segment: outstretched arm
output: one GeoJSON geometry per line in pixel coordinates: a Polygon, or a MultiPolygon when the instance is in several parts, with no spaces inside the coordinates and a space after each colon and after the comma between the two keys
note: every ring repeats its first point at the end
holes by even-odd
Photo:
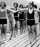
{"type": "Polygon", "coordinates": [[[19,9],[15,11],[16,10],[9,8],[11,7],[7,7],[6,10],[8,10],[13,13],[14,13],[18,12],[23,11],[23,12],[27,10],[27,8],[25,8],[19,9]]]}

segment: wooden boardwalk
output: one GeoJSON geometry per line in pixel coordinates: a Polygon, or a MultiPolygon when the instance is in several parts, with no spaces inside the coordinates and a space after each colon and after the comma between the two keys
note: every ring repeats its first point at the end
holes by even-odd
{"type": "Polygon", "coordinates": [[[5,44],[2,44],[1,47],[40,47],[40,35],[38,35],[38,37],[34,40],[32,44],[30,44],[30,41],[28,36],[28,32],[23,33],[22,35],[16,36],[18,37],[11,39],[13,40],[7,41],[5,41],[5,44]]]}
{"type": "Polygon", "coordinates": [[[7,42],[6,40],[5,44],[1,45],[1,47],[40,47],[40,35],[36,38],[32,44],[30,44],[28,36],[28,33],[25,33],[21,35],[7,42]]]}

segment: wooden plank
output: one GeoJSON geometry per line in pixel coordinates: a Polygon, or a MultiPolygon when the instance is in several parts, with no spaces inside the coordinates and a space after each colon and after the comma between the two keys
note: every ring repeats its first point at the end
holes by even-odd
{"type": "Polygon", "coordinates": [[[26,45],[25,47],[33,47],[34,46],[35,47],[36,46],[35,44],[36,44],[36,41],[38,43],[39,41],[38,40],[40,40],[40,34],[37,37],[32,44],[26,45]],[[35,45],[35,46],[34,46],[35,45]]]}
{"type": "MultiPolygon", "coordinates": [[[[13,47],[18,44],[27,38],[26,36],[28,35],[24,36],[24,37],[14,42],[12,42],[11,44],[7,46],[7,47],[13,47]]],[[[5,47],[6,47],[6,46],[5,47]]]]}
{"type": "Polygon", "coordinates": [[[19,44],[17,44],[19,45],[14,47],[24,47],[29,44],[29,39],[27,40],[26,38],[24,41],[19,44]]]}
{"type": "Polygon", "coordinates": [[[39,43],[37,47],[39,47],[40,45],[40,43],[39,43]]]}
{"type": "Polygon", "coordinates": [[[37,47],[40,42],[40,40],[38,40],[33,46],[33,47],[37,47]]]}
{"type": "Polygon", "coordinates": [[[31,47],[31,44],[28,45],[24,47],[31,47]]]}
{"type": "Polygon", "coordinates": [[[3,45],[3,47],[9,44],[10,46],[11,42],[15,41],[13,42],[15,42],[20,39],[26,35],[28,34],[26,33],[25,33],[21,35],[16,38],[13,38],[15,39],[8,41],[10,42],[5,42],[7,43],[3,45]]]}
{"type": "Polygon", "coordinates": [[[40,45],[38,46],[39,47],[40,47],[40,45]]]}
{"type": "Polygon", "coordinates": [[[38,35],[38,36],[31,45],[31,47],[33,47],[40,38],[40,35],[38,35]]]}
{"type": "Polygon", "coordinates": [[[21,41],[20,39],[20,43],[17,44],[13,47],[20,47],[24,45],[29,39],[27,35],[26,38],[21,41]]]}

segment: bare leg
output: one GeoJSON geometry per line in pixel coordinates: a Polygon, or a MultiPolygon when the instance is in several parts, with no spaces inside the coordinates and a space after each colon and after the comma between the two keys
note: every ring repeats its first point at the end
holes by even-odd
{"type": "Polygon", "coordinates": [[[30,26],[29,37],[30,41],[30,45],[32,42],[32,26],[30,26]]]}
{"type": "Polygon", "coordinates": [[[37,37],[40,33],[39,28],[39,22],[36,26],[37,37]]]}
{"type": "Polygon", "coordinates": [[[29,37],[30,41],[30,45],[33,41],[33,33],[32,26],[30,26],[29,37]]]}
{"type": "Polygon", "coordinates": [[[23,32],[24,34],[27,30],[26,29],[26,21],[23,21],[23,32]]]}
{"type": "Polygon", "coordinates": [[[0,37],[1,35],[1,28],[0,30],[0,37]]]}
{"type": "Polygon", "coordinates": [[[31,35],[31,29],[30,28],[32,27],[28,26],[28,36],[31,44],[31,37],[32,33],[31,35]]]}
{"type": "Polygon", "coordinates": [[[36,29],[34,24],[32,27],[33,39],[35,39],[35,35],[36,29]]]}
{"type": "Polygon", "coordinates": [[[11,40],[13,33],[13,24],[11,22],[11,35],[10,40],[11,40]]]}
{"type": "Polygon", "coordinates": [[[29,32],[30,30],[30,26],[27,26],[28,30],[29,32]]]}
{"type": "Polygon", "coordinates": [[[0,30],[0,42],[1,40],[1,28],[0,30]]]}
{"type": "Polygon", "coordinates": [[[4,24],[4,37],[6,41],[6,34],[7,28],[7,24],[4,24]]]}
{"type": "Polygon", "coordinates": [[[22,34],[22,21],[20,21],[20,34],[22,34]]]}
{"type": "Polygon", "coordinates": [[[21,22],[17,21],[17,34],[15,35],[20,35],[20,23],[21,22]]]}
{"type": "Polygon", "coordinates": [[[35,40],[37,36],[36,26],[35,24],[34,30],[35,36],[35,40]]]}

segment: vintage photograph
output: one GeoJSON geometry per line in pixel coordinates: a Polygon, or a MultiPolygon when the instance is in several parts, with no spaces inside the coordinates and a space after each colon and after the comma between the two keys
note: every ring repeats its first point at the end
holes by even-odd
{"type": "Polygon", "coordinates": [[[0,0],[0,47],[40,47],[40,0],[0,0]]]}

